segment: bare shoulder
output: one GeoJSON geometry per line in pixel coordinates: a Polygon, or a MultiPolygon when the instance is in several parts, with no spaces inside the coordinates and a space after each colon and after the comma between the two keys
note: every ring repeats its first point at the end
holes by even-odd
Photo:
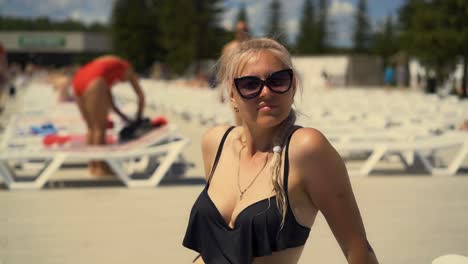
{"type": "Polygon", "coordinates": [[[293,165],[297,168],[299,177],[306,181],[311,180],[329,180],[336,177],[340,178],[347,175],[345,166],[343,161],[338,153],[323,134],[315,128],[301,128],[293,134],[290,142],[289,153],[289,159],[293,165]]]}
{"type": "Polygon", "coordinates": [[[293,158],[310,158],[316,155],[329,151],[333,149],[331,145],[324,135],[318,130],[313,128],[305,128],[307,127],[298,129],[292,136],[290,143],[290,156],[293,158]]]}
{"type": "Polygon", "coordinates": [[[229,42],[223,47],[222,53],[223,55],[228,54],[239,46],[239,42],[235,40],[233,40],[229,42]]]}
{"type": "Polygon", "coordinates": [[[209,174],[209,170],[210,172],[216,153],[217,149],[225,132],[229,129],[229,126],[224,125],[222,126],[218,126],[210,128],[206,131],[204,133],[202,137],[201,143],[205,171],[205,175],[208,180],[209,174]]]}
{"type": "Polygon", "coordinates": [[[121,58],[115,55],[109,54],[105,55],[103,55],[96,58],[95,60],[101,60],[114,59],[121,60],[121,58]]]}
{"type": "Polygon", "coordinates": [[[214,148],[216,149],[220,142],[222,137],[227,130],[228,130],[230,126],[224,125],[220,125],[222,126],[218,126],[212,127],[210,128],[205,131],[202,137],[202,148],[207,150],[210,149],[214,148]]]}

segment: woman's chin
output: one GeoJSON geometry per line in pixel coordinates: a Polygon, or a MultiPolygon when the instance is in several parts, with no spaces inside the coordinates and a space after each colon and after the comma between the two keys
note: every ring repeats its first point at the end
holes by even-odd
{"type": "Polygon", "coordinates": [[[277,126],[281,124],[281,122],[285,119],[279,119],[278,117],[270,116],[264,116],[262,117],[257,119],[257,124],[259,127],[266,128],[272,128],[277,126]]]}

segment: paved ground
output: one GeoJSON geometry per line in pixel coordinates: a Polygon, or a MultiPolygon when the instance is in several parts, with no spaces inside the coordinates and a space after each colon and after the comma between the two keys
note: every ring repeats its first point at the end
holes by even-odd
{"type": "MultiPolygon", "coordinates": [[[[52,183],[41,191],[10,191],[0,188],[0,264],[45,264],[140,263],[189,263],[196,254],[182,247],[181,243],[185,230],[190,209],[203,186],[199,138],[204,129],[200,126],[173,117],[171,121],[178,124],[181,131],[192,139],[192,145],[182,154],[192,166],[186,170],[182,178],[168,178],[161,187],[142,189],[126,189],[118,181],[110,180],[95,181],[87,173],[86,168],[78,166],[64,168],[52,178],[52,183]],[[60,183],[65,179],[64,186],[60,183]]],[[[381,263],[404,264],[420,264],[429,263],[438,256],[453,253],[468,256],[468,174],[451,177],[437,177],[399,172],[387,172],[383,170],[364,178],[352,178],[353,188],[362,213],[368,234],[381,263]]],[[[302,257],[300,263],[346,263],[342,253],[322,216],[319,216],[313,228],[302,257]]]]}
{"type": "MultiPolygon", "coordinates": [[[[127,189],[123,187],[89,187],[48,189],[40,191],[0,191],[0,257],[2,264],[33,263],[189,263],[194,254],[180,245],[185,230],[190,207],[203,186],[182,184],[149,189],[127,189]]],[[[437,256],[452,253],[468,255],[468,223],[467,219],[468,205],[468,177],[441,178],[402,176],[376,176],[353,180],[353,187],[363,215],[369,237],[382,263],[429,263],[437,256]]],[[[319,216],[313,229],[300,263],[346,263],[325,221],[319,216]]]]}

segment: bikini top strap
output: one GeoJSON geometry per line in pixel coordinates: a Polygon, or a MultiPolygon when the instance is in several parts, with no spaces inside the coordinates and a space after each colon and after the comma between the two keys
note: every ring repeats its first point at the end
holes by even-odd
{"type": "Polygon", "coordinates": [[[229,133],[236,127],[234,126],[230,126],[224,134],[222,138],[218,147],[218,148],[213,165],[211,169],[210,175],[207,183],[209,184],[216,168],[220,157],[222,152],[223,146],[229,133]]]}
{"type": "Polygon", "coordinates": [[[288,187],[289,167],[289,146],[292,136],[298,129],[303,128],[300,126],[295,126],[291,132],[287,139],[285,151],[284,165],[283,178],[283,186],[286,196],[287,203],[289,204],[288,187]]]}

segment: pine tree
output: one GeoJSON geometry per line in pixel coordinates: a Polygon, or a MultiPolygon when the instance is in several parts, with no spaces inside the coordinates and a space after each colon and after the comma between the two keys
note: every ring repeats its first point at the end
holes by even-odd
{"type": "Polygon", "coordinates": [[[162,45],[167,51],[166,61],[172,70],[178,74],[183,74],[192,63],[195,63],[195,70],[197,73],[200,68],[200,61],[207,58],[215,58],[218,56],[222,46],[225,42],[226,33],[219,25],[219,16],[222,11],[220,0],[200,0],[196,1],[186,0],[174,0],[172,1],[164,1],[161,5],[161,18],[160,22],[162,30],[162,45]],[[183,9],[183,15],[180,14],[183,9]]]}
{"type": "Polygon", "coordinates": [[[318,9],[317,31],[317,49],[319,53],[325,53],[327,49],[328,41],[328,5],[327,0],[319,0],[318,9]]]}
{"type": "Polygon", "coordinates": [[[246,9],[245,4],[243,1],[240,7],[239,12],[238,12],[236,21],[244,21],[248,26],[248,15],[246,9]]]}
{"type": "Polygon", "coordinates": [[[382,29],[376,33],[374,38],[375,40],[374,45],[374,49],[377,54],[381,56],[385,65],[387,65],[389,58],[399,50],[398,40],[398,36],[396,35],[395,28],[393,21],[391,16],[388,16],[384,25],[382,29]]]}
{"type": "Polygon", "coordinates": [[[297,53],[302,54],[312,54],[317,52],[317,35],[313,1],[311,0],[304,0],[302,17],[300,23],[299,31],[296,42],[296,49],[297,53]]]}
{"type": "Polygon", "coordinates": [[[287,36],[286,32],[282,26],[281,25],[282,21],[281,10],[281,3],[277,0],[272,0],[270,6],[270,10],[266,29],[267,35],[267,36],[277,40],[279,42],[286,46],[287,43],[287,36]]]}
{"type": "Polygon", "coordinates": [[[435,0],[431,1],[419,0],[408,0],[404,6],[400,9],[400,21],[403,31],[402,41],[404,46],[410,53],[418,58],[424,65],[436,70],[438,77],[440,78],[447,74],[448,70],[452,69],[461,58],[464,64],[462,85],[463,89],[461,96],[466,98],[468,83],[468,44],[468,19],[468,2],[461,0],[435,0]]]}
{"type": "Polygon", "coordinates": [[[163,53],[162,48],[159,44],[160,29],[155,21],[157,21],[157,14],[155,13],[157,0],[142,1],[122,0],[117,0],[114,4],[112,12],[111,25],[111,33],[114,52],[119,55],[129,60],[137,71],[143,71],[151,65],[153,61],[161,59],[163,53]]]}
{"type": "Polygon", "coordinates": [[[357,9],[355,15],[354,33],[353,35],[354,51],[360,53],[365,53],[369,52],[370,43],[371,29],[369,20],[367,12],[367,0],[359,0],[357,9]]]}
{"type": "Polygon", "coordinates": [[[195,16],[195,12],[193,4],[191,0],[173,0],[171,1],[164,1],[160,7],[160,22],[162,34],[161,39],[161,44],[167,52],[164,60],[172,73],[183,74],[187,67],[196,58],[197,29],[194,25],[195,16]],[[183,15],[179,12],[183,9],[183,15]]]}

